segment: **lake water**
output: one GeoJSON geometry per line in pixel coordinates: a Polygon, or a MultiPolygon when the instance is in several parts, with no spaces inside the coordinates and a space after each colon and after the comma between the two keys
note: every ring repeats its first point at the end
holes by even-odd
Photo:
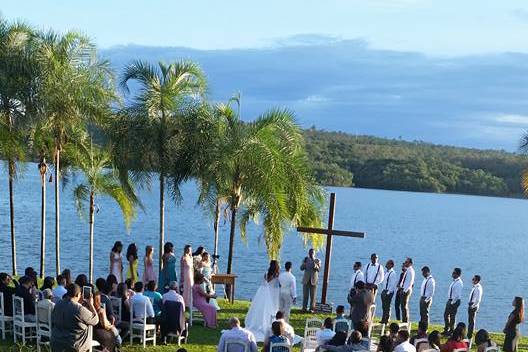
{"type": "MultiPolygon", "coordinates": [[[[337,194],[335,229],[367,231],[366,239],[335,238],[334,242],[329,300],[335,304],[345,304],[352,264],[358,260],[366,263],[371,253],[376,252],[383,263],[390,257],[400,264],[407,255],[414,258],[417,277],[415,288],[411,301],[411,320],[416,321],[419,316],[418,303],[421,278],[419,268],[424,265],[430,266],[437,281],[437,290],[432,308],[432,322],[441,322],[452,270],[456,266],[462,267],[464,283],[464,300],[459,311],[459,319],[466,320],[466,310],[472,274],[481,274],[484,291],[483,303],[477,321],[478,327],[500,331],[510,310],[513,296],[518,295],[524,296],[528,288],[528,276],[524,274],[525,262],[522,258],[528,253],[528,201],[517,199],[343,188],[328,188],[337,194]]],[[[157,249],[158,237],[158,188],[155,183],[150,191],[141,191],[141,198],[145,206],[145,212],[140,212],[129,233],[125,230],[118,207],[109,199],[99,199],[95,225],[95,276],[107,276],[109,251],[114,241],[120,240],[127,244],[133,241],[137,243],[142,255],[146,244],[153,244],[157,249]]],[[[40,234],[40,181],[36,165],[29,163],[24,176],[19,179],[15,187],[17,251],[19,272],[27,266],[38,268],[40,234]]],[[[212,222],[196,204],[196,188],[192,182],[183,186],[184,202],[177,207],[169,201],[166,214],[166,240],[174,242],[178,256],[184,245],[189,243],[196,247],[202,244],[212,252],[213,240],[212,222]]],[[[72,186],[62,190],[61,230],[62,248],[62,268],[70,267],[75,274],[88,271],[88,224],[77,216],[72,199],[72,186]]],[[[259,241],[260,229],[253,225],[248,232],[248,243],[243,243],[238,237],[235,248],[234,272],[239,275],[236,297],[250,299],[260,282],[268,263],[264,243],[259,241]]],[[[8,197],[8,182],[3,168],[0,175],[0,270],[10,272],[10,251],[8,197]]],[[[293,232],[286,236],[281,255],[282,261],[292,260],[299,284],[298,295],[301,300],[300,273],[298,269],[306,253],[301,237],[293,232]]],[[[52,183],[48,183],[48,210],[47,273],[54,273],[54,224],[52,183]]],[[[219,252],[221,259],[220,266],[225,269],[228,241],[229,222],[222,222],[219,252]]],[[[324,261],[324,249],[318,256],[324,261]]]]}

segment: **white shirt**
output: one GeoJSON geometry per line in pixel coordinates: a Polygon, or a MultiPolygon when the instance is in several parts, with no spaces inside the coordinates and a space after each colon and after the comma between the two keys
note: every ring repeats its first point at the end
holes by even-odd
{"type": "Polygon", "coordinates": [[[424,278],[424,279],[421,285],[421,292],[420,290],[421,297],[424,297],[426,301],[427,302],[433,298],[435,290],[435,280],[432,276],[432,275],[427,276],[429,277],[424,278]]]}
{"type": "Polygon", "coordinates": [[[378,263],[374,264],[370,263],[366,265],[365,274],[365,283],[368,283],[378,285],[382,282],[383,282],[385,273],[383,266],[378,263]]]}
{"type": "Polygon", "coordinates": [[[64,286],[60,285],[56,286],[58,287],[53,288],[53,290],[52,290],[54,302],[56,303],[62,299],[63,295],[64,295],[68,292],[67,291],[64,286]]]}
{"type": "MultiPolygon", "coordinates": [[[[295,336],[294,328],[288,323],[283,319],[279,319],[274,321],[276,321],[281,322],[284,329],[284,333],[283,336],[285,336],[293,347],[295,336]]],[[[271,328],[267,336],[271,336],[272,334],[271,328]]]]}
{"type": "Polygon", "coordinates": [[[334,331],[330,329],[324,328],[325,329],[321,329],[316,332],[316,337],[318,346],[324,345],[325,344],[335,336],[335,332],[334,331]]]}
{"type": "Polygon", "coordinates": [[[350,288],[354,288],[355,283],[362,281],[364,282],[364,276],[361,270],[359,269],[352,274],[350,282],[350,288]]]}
{"type": "Polygon", "coordinates": [[[469,296],[469,306],[472,308],[479,308],[480,303],[481,303],[483,291],[482,287],[480,283],[478,283],[474,285],[469,296]]]}
{"type": "Polygon", "coordinates": [[[291,297],[292,298],[296,298],[296,280],[294,276],[291,272],[287,271],[281,272],[278,278],[280,286],[280,289],[281,293],[286,294],[290,293],[291,297]]]}
{"type": "MultiPolygon", "coordinates": [[[[257,352],[257,348],[256,341],[255,337],[252,332],[246,329],[239,327],[235,327],[231,329],[223,331],[218,344],[217,351],[220,352],[224,352],[224,348],[226,340],[233,339],[244,341],[249,343],[250,348],[250,352],[257,352]]],[[[243,352],[243,347],[238,345],[231,348],[227,352],[243,352]]]]}
{"type": "Polygon", "coordinates": [[[393,352],[416,352],[416,349],[408,340],[401,343],[394,348],[393,352]]]}
{"type": "Polygon", "coordinates": [[[136,292],[133,297],[130,298],[130,304],[132,305],[134,316],[134,318],[142,318],[145,312],[146,312],[147,317],[154,317],[155,315],[151,301],[148,297],[144,296],[142,292],[136,292]]]}
{"type": "Polygon", "coordinates": [[[180,302],[185,308],[185,304],[183,296],[182,296],[174,290],[169,290],[169,291],[162,295],[162,302],[164,303],[167,301],[180,302]]]}
{"type": "Polygon", "coordinates": [[[409,265],[406,269],[401,285],[402,288],[405,293],[412,289],[412,288],[414,284],[415,276],[415,272],[413,267],[409,265]]]}
{"type": "Polygon", "coordinates": [[[448,299],[451,299],[453,303],[461,299],[463,286],[463,283],[460,277],[458,278],[453,280],[453,281],[450,285],[448,291],[448,299]]]}
{"type": "Polygon", "coordinates": [[[389,291],[388,292],[388,294],[392,293],[396,291],[399,279],[398,275],[396,274],[392,268],[391,269],[387,271],[384,282],[381,289],[389,291]]]}

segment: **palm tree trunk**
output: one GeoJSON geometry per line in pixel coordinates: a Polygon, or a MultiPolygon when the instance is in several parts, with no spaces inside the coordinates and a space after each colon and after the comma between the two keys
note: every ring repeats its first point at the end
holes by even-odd
{"type": "Polygon", "coordinates": [[[55,239],[56,259],[55,263],[56,267],[56,275],[60,275],[60,209],[59,180],[60,172],[59,174],[60,164],[60,150],[58,147],[55,154],[55,239]]]}
{"type": "Polygon", "coordinates": [[[9,175],[9,191],[10,213],[11,240],[12,260],[12,272],[13,276],[17,275],[16,264],[16,243],[15,234],[14,211],[14,194],[13,185],[14,181],[15,165],[13,160],[9,159],[8,163],[9,175]]]}
{"type": "Polygon", "coordinates": [[[233,253],[234,247],[234,242],[236,223],[236,218],[237,208],[232,206],[231,209],[231,219],[229,247],[228,257],[227,272],[229,274],[231,274],[232,268],[233,253]]]}
{"type": "Polygon", "coordinates": [[[165,223],[164,214],[165,207],[164,180],[164,174],[160,172],[160,217],[159,222],[160,220],[159,239],[159,272],[161,273],[162,267],[163,269],[163,263],[162,258],[164,243],[164,221],[165,223]]]}
{"type": "Polygon", "coordinates": [[[46,175],[45,170],[41,175],[41,235],[40,258],[40,278],[44,278],[45,274],[45,255],[46,233],[46,175]]]}
{"type": "MultiPolygon", "coordinates": [[[[219,230],[220,210],[220,201],[221,200],[217,199],[215,207],[214,229],[214,255],[213,259],[217,257],[218,251],[218,246],[219,230]]],[[[216,259],[212,261],[216,262],[216,259]]]]}
{"type": "Polygon", "coordinates": [[[93,251],[94,226],[94,194],[93,190],[90,194],[90,209],[89,211],[90,215],[89,224],[90,228],[89,239],[89,282],[92,283],[93,281],[93,268],[94,264],[93,251]]]}

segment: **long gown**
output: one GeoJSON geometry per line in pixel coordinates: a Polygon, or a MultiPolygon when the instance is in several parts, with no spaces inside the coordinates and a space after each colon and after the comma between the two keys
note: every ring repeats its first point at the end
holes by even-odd
{"type": "Polygon", "coordinates": [[[186,308],[189,307],[190,309],[190,304],[192,297],[192,288],[194,283],[194,279],[193,258],[190,256],[182,256],[180,263],[181,267],[180,284],[182,287],[182,296],[183,296],[186,308]]]}
{"type": "Polygon", "coordinates": [[[117,282],[119,283],[123,282],[122,271],[122,257],[121,253],[113,252],[112,253],[113,261],[111,264],[111,274],[112,274],[117,278],[117,282]]]}
{"type": "Polygon", "coordinates": [[[133,262],[127,266],[127,279],[134,279],[134,282],[137,282],[138,278],[138,259],[134,259],[133,262]],[[132,278],[132,274],[133,272],[133,276],[132,278]],[[132,268],[132,272],[131,270],[132,268]]]}
{"type": "Polygon", "coordinates": [[[163,269],[161,270],[158,281],[158,289],[161,293],[165,293],[165,288],[169,286],[170,282],[177,281],[176,268],[176,257],[171,253],[167,258],[164,263],[163,269]]]}
{"type": "Polygon", "coordinates": [[[203,314],[205,322],[207,327],[212,328],[216,328],[217,322],[217,315],[215,306],[207,302],[206,298],[200,294],[200,291],[203,290],[200,285],[196,284],[192,287],[193,302],[193,306],[199,310],[203,314]]]}
{"type": "Polygon", "coordinates": [[[279,308],[279,290],[280,292],[278,278],[274,278],[268,282],[265,278],[257,290],[251,302],[251,304],[245,319],[245,328],[252,332],[258,342],[263,342],[266,336],[270,331],[272,323],[279,308]]]}
{"type": "Polygon", "coordinates": [[[146,257],[144,259],[144,270],[142,280],[145,285],[150,281],[157,281],[156,275],[154,270],[152,258],[146,257]]]}

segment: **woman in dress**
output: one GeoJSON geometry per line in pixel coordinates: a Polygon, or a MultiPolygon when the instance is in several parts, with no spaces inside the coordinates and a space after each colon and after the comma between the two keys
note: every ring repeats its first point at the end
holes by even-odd
{"type": "Polygon", "coordinates": [[[524,306],[522,297],[515,297],[512,303],[514,310],[510,314],[503,332],[505,333],[505,337],[504,341],[503,350],[505,352],[516,352],[517,350],[518,344],[521,337],[518,325],[524,321],[524,306]]]}
{"type": "Polygon", "coordinates": [[[190,305],[192,297],[192,292],[194,273],[192,250],[190,245],[186,245],[184,248],[184,252],[181,258],[180,263],[180,271],[181,269],[180,278],[180,287],[185,304],[185,306],[190,308],[190,305]]]}
{"type": "Polygon", "coordinates": [[[174,254],[174,245],[170,242],[166,242],[164,246],[164,252],[162,256],[162,269],[160,273],[159,279],[158,288],[161,293],[165,292],[171,282],[177,281],[176,268],[176,258],[174,254]]]}
{"type": "Polygon", "coordinates": [[[199,272],[201,272],[202,256],[205,251],[204,247],[201,246],[200,245],[194,253],[192,253],[193,261],[194,271],[199,272]]]}
{"type": "Polygon", "coordinates": [[[115,350],[117,339],[119,334],[116,328],[112,323],[108,321],[106,314],[105,309],[102,308],[101,297],[101,292],[96,292],[93,297],[93,304],[99,318],[99,322],[93,329],[93,339],[98,342],[99,342],[104,351],[109,351],[111,352],[115,350]]]}
{"type": "Polygon", "coordinates": [[[138,252],[137,247],[135,243],[132,243],[128,246],[126,256],[129,263],[126,278],[132,280],[132,284],[133,283],[137,282],[138,278],[138,252]]]}
{"type": "Polygon", "coordinates": [[[196,273],[194,280],[194,284],[192,289],[193,301],[193,306],[197,309],[203,314],[206,327],[215,329],[217,325],[217,311],[215,306],[207,302],[208,299],[216,298],[216,295],[207,293],[202,287],[202,285],[204,282],[204,276],[200,273],[196,273]]]}
{"type": "Polygon", "coordinates": [[[264,275],[264,279],[253,298],[245,320],[245,327],[253,333],[258,342],[263,342],[271,327],[272,317],[275,316],[279,306],[279,285],[278,281],[279,271],[279,266],[277,260],[271,260],[267,273],[264,275]]]}
{"type": "Polygon", "coordinates": [[[120,241],[116,241],[113,246],[110,255],[110,274],[114,275],[118,281],[118,283],[123,282],[123,268],[122,257],[121,253],[123,246],[120,241]]]}
{"type": "MultiPolygon", "coordinates": [[[[204,252],[202,255],[201,269],[201,273],[202,273],[204,277],[204,281],[202,287],[205,292],[209,294],[215,294],[215,292],[211,280],[214,271],[211,266],[210,258],[208,252],[204,252]]],[[[220,310],[220,307],[217,302],[215,297],[207,301],[212,305],[215,306],[217,310],[220,310]]]]}
{"type": "Polygon", "coordinates": [[[106,283],[108,288],[109,288],[111,297],[112,296],[116,296],[117,294],[117,287],[119,283],[117,280],[116,276],[112,274],[110,274],[107,276],[106,283]]]}
{"type": "Polygon", "coordinates": [[[157,280],[153,265],[153,247],[149,245],[150,246],[146,246],[146,251],[144,259],[144,265],[143,280],[142,280],[145,286],[151,281],[152,281],[156,282],[157,280]]]}

